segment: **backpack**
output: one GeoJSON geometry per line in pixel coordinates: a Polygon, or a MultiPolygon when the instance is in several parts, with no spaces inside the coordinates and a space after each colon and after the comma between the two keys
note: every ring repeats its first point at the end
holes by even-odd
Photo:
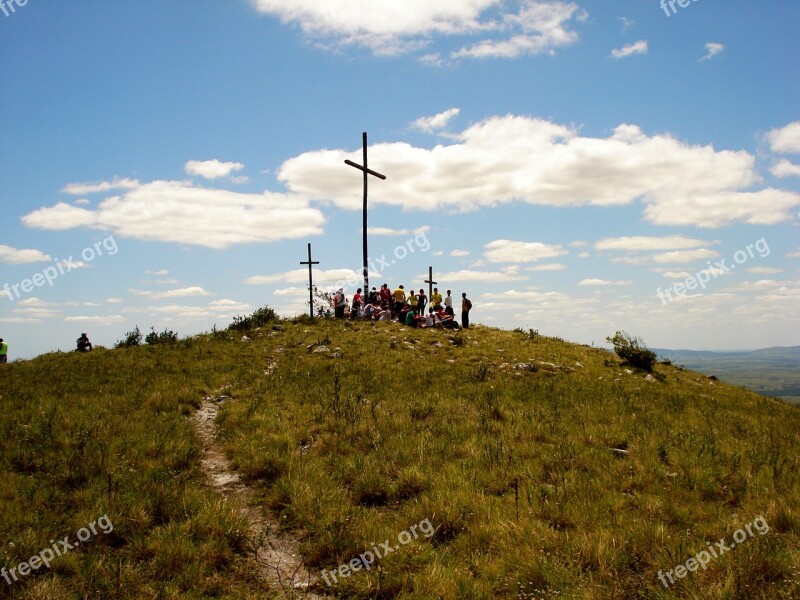
{"type": "Polygon", "coordinates": [[[465,299],[465,303],[467,311],[471,310],[472,306],[472,302],[468,299],[465,299]]]}

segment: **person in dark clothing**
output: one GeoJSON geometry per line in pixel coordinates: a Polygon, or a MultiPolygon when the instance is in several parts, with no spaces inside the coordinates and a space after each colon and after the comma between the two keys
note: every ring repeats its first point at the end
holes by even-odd
{"type": "Polygon", "coordinates": [[[80,352],[88,352],[93,350],[93,347],[86,333],[82,333],[80,337],[77,340],[77,350],[80,352]]]}
{"type": "Polygon", "coordinates": [[[462,314],[461,318],[462,324],[462,328],[466,329],[469,328],[469,313],[472,307],[472,303],[467,297],[466,293],[462,293],[462,314]]]}

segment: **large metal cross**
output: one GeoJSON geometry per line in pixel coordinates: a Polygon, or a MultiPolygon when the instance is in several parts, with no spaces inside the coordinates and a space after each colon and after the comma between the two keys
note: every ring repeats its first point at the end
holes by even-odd
{"type": "Polygon", "coordinates": [[[431,302],[432,292],[432,286],[438,282],[434,281],[433,282],[432,272],[432,268],[433,267],[429,266],[429,275],[428,279],[423,282],[429,284],[429,288],[428,301],[431,302]]]}
{"type": "Polygon", "coordinates": [[[367,225],[368,176],[372,175],[382,180],[386,180],[386,176],[379,173],[368,168],[367,153],[367,133],[363,132],[362,136],[363,154],[363,166],[349,160],[343,161],[348,165],[357,168],[363,172],[363,220],[362,225],[363,247],[363,262],[364,294],[369,294],[368,269],[367,225]]]}
{"type": "Polygon", "coordinates": [[[303,265],[308,265],[309,275],[309,294],[310,316],[313,321],[314,316],[313,309],[314,305],[313,296],[313,286],[312,269],[312,265],[319,264],[319,261],[312,261],[311,247],[311,243],[308,243],[308,261],[301,261],[300,264],[303,265]]]}

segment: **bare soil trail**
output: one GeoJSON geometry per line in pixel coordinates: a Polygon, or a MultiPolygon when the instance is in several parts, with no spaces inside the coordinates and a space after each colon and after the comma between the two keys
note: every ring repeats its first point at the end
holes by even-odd
{"type": "MultiPolygon", "coordinates": [[[[263,507],[256,502],[254,490],[247,485],[233,468],[218,438],[217,414],[221,405],[233,399],[225,395],[216,397],[206,397],[191,418],[204,448],[204,453],[201,462],[211,487],[222,496],[235,504],[248,523],[248,538],[251,544],[250,557],[260,576],[283,598],[329,599],[310,590],[318,578],[305,568],[299,549],[299,539],[280,533],[277,521],[264,513],[263,507]]],[[[275,365],[273,363],[266,374],[270,374],[275,365]]]]}

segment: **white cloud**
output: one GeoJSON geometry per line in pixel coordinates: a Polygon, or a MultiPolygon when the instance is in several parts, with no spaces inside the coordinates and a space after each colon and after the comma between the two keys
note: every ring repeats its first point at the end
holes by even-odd
{"type": "Polygon", "coordinates": [[[776,177],[783,178],[792,176],[796,177],[800,177],[800,165],[795,164],[786,159],[782,159],[770,169],[771,173],[776,177]]]}
{"type": "Polygon", "coordinates": [[[169,271],[165,269],[160,269],[162,270],[147,270],[146,269],[145,274],[149,275],[158,276],[165,276],[169,274],[169,271]]]}
{"type": "Polygon", "coordinates": [[[773,151],[780,153],[800,153],[800,121],[795,121],[784,127],[771,130],[767,135],[767,139],[773,151]]]}
{"type": "Polygon", "coordinates": [[[787,254],[787,257],[792,258],[800,258],[800,247],[797,247],[799,248],[795,251],[791,252],[787,254]]]}
{"type": "Polygon", "coordinates": [[[488,261],[493,263],[504,262],[514,263],[529,262],[535,262],[543,259],[556,257],[569,253],[560,245],[550,245],[538,242],[528,242],[505,240],[502,239],[493,241],[485,245],[485,256],[488,261]]]}
{"type": "Polygon", "coordinates": [[[245,165],[235,162],[222,162],[216,159],[203,161],[190,160],[185,163],[185,172],[190,175],[197,175],[210,180],[226,177],[243,169],[245,165]]]}
{"type": "Polygon", "coordinates": [[[486,271],[464,270],[454,271],[437,275],[436,280],[447,281],[449,286],[451,282],[457,282],[474,281],[488,283],[526,280],[527,277],[519,273],[517,267],[509,267],[496,271],[486,271]]]}
{"type": "Polygon", "coordinates": [[[616,49],[612,50],[611,55],[614,59],[619,59],[637,54],[646,54],[648,50],[648,44],[647,40],[640,40],[634,43],[629,44],[620,49],[616,49]]]}
{"type": "Polygon", "coordinates": [[[682,280],[690,277],[692,275],[688,272],[684,271],[677,272],[668,270],[663,272],[663,277],[676,280],[682,280]]]}
{"type": "Polygon", "coordinates": [[[598,286],[620,286],[631,285],[632,281],[627,280],[623,281],[614,281],[595,278],[582,279],[578,284],[580,286],[589,286],[593,287],[598,286]]]}
{"type": "Polygon", "coordinates": [[[455,249],[450,252],[450,256],[455,257],[464,257],[468,256],[472,253],[471,252],[467,250],[455,249]]]}
{"type": "MultiPolygon", "coordinates": [[[[375,54],[392,55],[417,51],[429,45],[438,37],[481,36],[480,40],[449,53],[452,58],[479,57],[512,57],[543,52],[574,43],[579,35],[569,28],[573,20],[585,20],[587,14],[573,2],[525,0],[508,4],[492,0],[407,0],[403,2],[392,0],[294,0],[288,3],[277,0],[250,0],[258,11],[277,17],[285,23],[299,26],[306,35],[325,47],[335,48],[348,45],[356,45],[371,49],[375,54]],[[508,10],[519,5],[517,12],[508,10]]],[[[426,53],[423,58],[427,64],[435,64],[442,59],[439,53],[426,53]]]]}
{"type": "Polygon", "coordinates": [[[626,236],[614,238],[604,238],[595,243],[594,247],[598,250],[652,251],[661,250],[686,249],[700,247],[708,244],[708,242],[702,240],[689,238],[679,235],[675,236],[663,236],[659,237],[647,236],[626,236]]]}
{"type": "Polygon", "coordinates": [[[719,54],[723,51],[725,47],[723,44],[714,42],[709,42],[705,44],[706,54],[699,60],[709,60],[719,54]]]}
{"type": "MultiPolygon", "coordinates": [[[[363,282],[363,274],[350,269],[335,269],[325,270],[319,269],[313,271],[313,277],[314,285],[321,286],[334,284],[338,283],[342,286],[348,280],[357,283],[363,282]]],[[[298,269],[290,271],[268,275],[259,275],[246,278],[244,282],[251,285],[258,285],[274,283],[308,283],[308,269],[298,269]]]]}
{"type": "Polygon", "coordinates": [[[106,315],[102,316],[69,316],[64,319],[65,322],[87,323],[99,325],[115,324],[124,322],[126,319],[120,315],[106,315]]]}
{"type": "MultiPolygon", "coordinates": [[[[86,183],[71,183],[66,185],[61,191],[64,193],[72,195],[84,195],[110,191],[117,189],[128,190],[137,188],[140,184],[137,180],[116,177],[111,181],[94,182],[86,183]]],[[[79,200],[75,203],[86,203],[79,200]]]]}
{"type": "Polygon", "coordinates": [[[571,247],[583,247],[587,246],[587,242],[583,240],[577,240],[572,242],[568,245],[571,247]]]}
{"type": "Polygon", "coordinates": [[[62,203],[36,210],[22,217],[22,222],[29,227],[50,230],[64,230],[79,227],[113,231],[115,235],[136,239],[197,245],[213,248],[225,248],[235,244],[269,242],[320,234],[324,217],[318,209],[309,207],[305,200],[290,195],[267,192],[260,194],[244,194],[226,190],[197,188],[183,182],[169,181],[155,181],[137,187],[120,196],[113,196],[102,201],[94,211],[62,203]]]}
{"type": "Polygon", "coordinates": [[[416,120],[411,126],[418,130],[429,133],[445,128],[451,120],[453,118],[459,114],[460,110],[459,108],[452,108],[445,111],[429,117],[422,117],[416,120]]]}
{"type": "Polygon", "coordinates": [[[548,271],[564,270],[566,267],[564,264],[558,263],[549,263],[547,264],[538,265],[526,268],[527,271],[535,272],[548,271]]]}
{"type": "Polygon", "coordinates": [[[629,18],[625,17],[619,17],[619,20],[622,21],[623,27],[623,31],[627,31],[635,26],[635,21],[629,18]]]}
{"type": "Polygon", "coordinates": [[[184,288],[157,292],[133,289],[129,290],[132,294],[143,297],[147,297],[156,299],[177,298],[199,296],[206,296],[211,294],[199,286],[193,286],[184,288]]]}
{"type": "Polygon", "coordinates": [[[112,304],[119,304],[124,302],[122,299],[118,298],[107,298],[105,303],[112,304]]]}
{"type": "Polygon", "coordinates": [[[717,252],[706,248],[698,248],[700,249],[674,251],[658,253],[650,255],[631,257],[623,257],[612,259],[612,262],[627,264],[640,265],[652,263],[657,264],[676,264],[692,262],[718,257],[721,255],[717,252]]]}
{"type": "Polygon", "coordinates": [[[582,253],[578,254],[578,258],[590,258],[591,256],[591,254],[587,252],[580,252],[582,253]]]}
{"type": "MultiPolygon", "coordinates": [[[[691,146],[665,134],[648,136],[636,125],[620,124],[608,138],[581,137],[575,129],[533,117],[509,116],[488,118],[453,136],[456,142],[427,149],[404,143],[377,144],[370,147],[370,163],[389,178],[370,187],[370,206],[391,205],[405,210],[462,211],[515,202],[552,206],[621,206],[637,201],[645,203],[645,219],[659,225],[687,225],[711,228],[742,222],[753,224],[775,224],[793,219],[791,208],[800,204],[800,193],[775,189],[752,189],[762,180],[755,170],[755,156],[743,151],[717,151],[711,146],[691,146]]],[[[342,163],[344,159],[360,160],[360,150],[349,153],[343,150],[321,150],[308,152],[285,161],[278,171],[278,178],[293,192],[305,197],[331,202],[340,207],[360,211],[363,201],[361,183],[342,163]]]]}
{"type": "Polygon", "coordinates": [[[783,272],[783,269],[775,267],[751,267],[744,270],[749,273],[758,274],[775,274],[783,272]]]}
{"type": "Polygon", "coordinates": [[[430,230],[430,226],[424,225],[412,230],[406,229],[397,229],[382,227],[368,227],[367,231],[369,235],[380,236],[396,236],[417,235],[429,232],[430,230]]]}
{"type": "Polygon", "coordinates": [[[0,262],[7,264],[25,264],[37,262],[43,262],[50,261],[51,257],[38,250],[32,249],[18,249],[5,245],[0,244],[0,262]]]}

